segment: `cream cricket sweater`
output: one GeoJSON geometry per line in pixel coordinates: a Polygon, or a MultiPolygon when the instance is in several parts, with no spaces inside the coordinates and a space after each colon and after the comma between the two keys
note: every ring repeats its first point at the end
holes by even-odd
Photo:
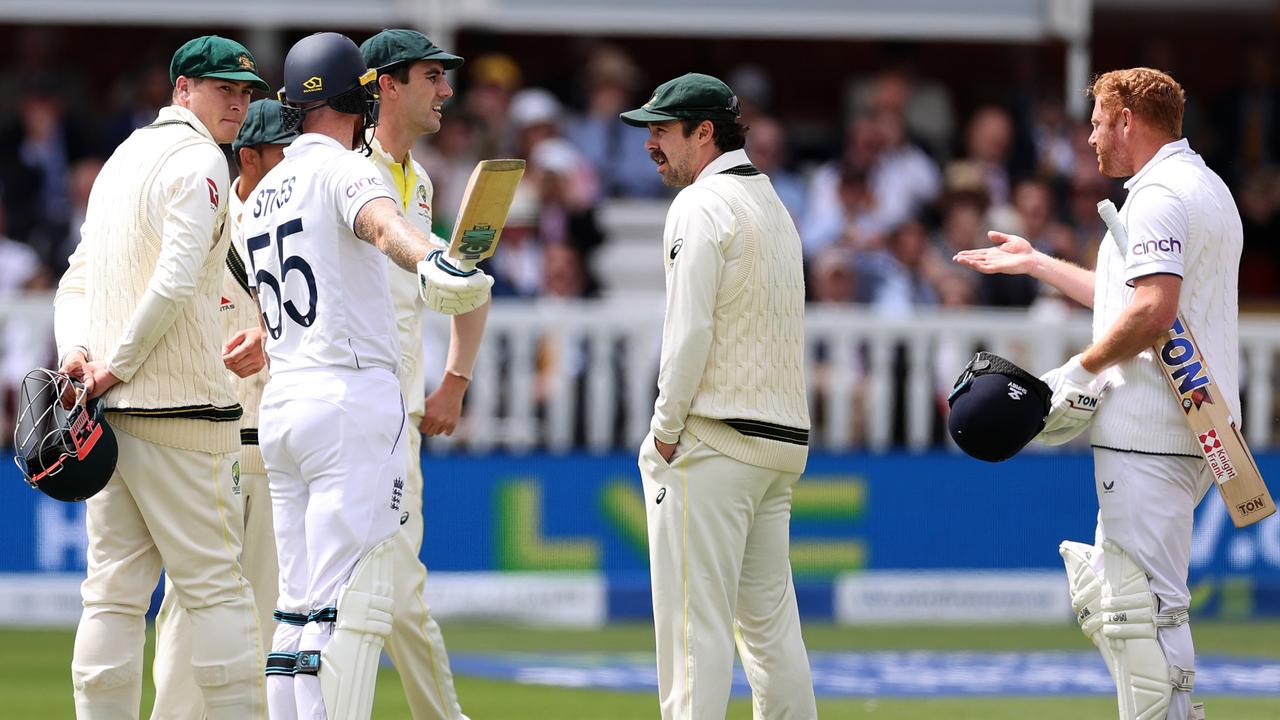
{"type": "Polygon", "coordinates": [[[109,158],[92,188],[80,242],[60,283],[55,302],[55,326],[60,354],[81,345],[91,360],[106,360],[120,382],[104,395],[112,426],[157,444],[205,452],[234,453],[239,446],[238,421],[242,415],[221,360],[222,338],[218,315],[219,295],[229,239],[222,231],[230,182],[225,157],[199,119],[183,107],[163,108],[156,122],[133,133],[109,158]]]}
{"type": "Polygon", "coordinates": [[[652,426],[655,438],[673,444],[686,428],[720,453],[750,464],[786,472],[802,473],[807,461],[809,420],[804,370],[804,287],[800,238],[767,177],[751,166],[744,150],[726,152],[704,168],[698,179],[676,197],[668,214],[664,234],[667,298],[659,389],[652,426]]]}
{"type": "MultiPolygon", "coordinates": [[[[222,324],[222,336],[225,342],[242,330],[262,325],[258,306],[248,288],[245,241],[240,232],[243,204],[238,195],[240,178],[232,182],[228,200],[228,210],[224,233],[230,237],[219,308],[222,324]]],[[[241,472],[264,475],[266,471],[258,442],[258,414],[263,390],[269,378],[269,370],[265,366],[261,371],[244,379],[227,370],[243,412],[240,424],[240,456],[241,472]]]]}

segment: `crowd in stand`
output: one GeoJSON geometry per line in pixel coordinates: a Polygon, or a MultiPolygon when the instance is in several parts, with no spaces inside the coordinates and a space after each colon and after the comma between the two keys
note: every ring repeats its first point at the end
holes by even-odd
{"type": "MultiPolygon", "coordinates": [[[[956,251],[985,245],[988,228],[1023,235],[1044,251],[1090,266],[1104,229],[1094,207],[1101,198],[1124,199],[1120,183],[1101,177],[1088,142],[1089,126],[1067,116],[1061,92],[1015,93],[1009,102],[962,109],[954,89],[924,76],[919,68],[875,71],[849,81],[845,100],[831,109],[830,126],[843,128],[842,139],[828,157],[793,163],[787,109],[774,106],[772,76],[756,65],[699,69],[721,74],[740,95],[750,159],[770,178],[796,222],[804,246],[811,302],[856,303],[888,315],[905,315],[922,308],[992,306],[1058,311],[1070,304],[1026,276],[978,275],[949,261],[956,251]]],[[[591,48],[570,93],[527,83],[518,59],[496,52],[475,55],[450,79],[460,92],[447,106],[442,130],[414,151],[435,183],[435,230],[447,237],[470,171],[481,157],[523,157],[529,165],[497,254],[489,264],[498,297],[595,297],[605,290],[592,271],[592,254],[609,240],[598,211],[609,199],[669,198],[644,147],[647,132],[619,122],[618,112],[636,105],[651,88],[634,59],[618,46],[602,43],[591,48]]],[[[167,67],[150,63],[122,78],[111,110],[92,114],[82,108],[83,77],[48,71],[55,44],[39,33],[17,50],[19,60],[0,79],[0,253],[0,298],[53,287],[75,245],[93,179],[113,147],[170,101],[167,67]]],[[[1241,276],[1241,304],[1274,307],[1280,285],[1280,245],[1271,240],[1280,228],[1280,94],[1266,49],[1252,51],[1235,87],[1220,98],[1190,97],[1185,132],[1234,189],[1245,223],[1245,253],[1241,276]],[[1210,132],[1213,142],[1197,140],[1200,131],[1210,132]]],[[[0,357],[0,384],[11,388],[26,368],[8,367],[0,357]]]]}

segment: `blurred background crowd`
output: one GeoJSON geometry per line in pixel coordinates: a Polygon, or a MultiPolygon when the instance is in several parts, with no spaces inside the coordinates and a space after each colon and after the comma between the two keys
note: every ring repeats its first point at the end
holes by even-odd
{"type": "MultiPolygon", "coordinates": [[[[804,246],[810,301],[861,305],[892,319],[930,308],[1026,307],[1054,319],[1071,307],[1029,277],[981,276],[949,261],[956,251],[985,245],[989,228],[1024,235],[1042,250],[1090,267],[1104,230],[1094,208],[1103,197],[1123,201],[1123,187],[1100,175],[1088,141],[1088,113],[1069,107],[1061,42],[1020,43],[710,39],[525,35],[471,31],[444,40],[468,62],[449,76],[456,93],[445,107],[443,129],[414,150],[435,184],[435,231],[447,238],[469,172],[481,158],[521,157],[530,163],[497,254],[489,266],[498,298],[585,298],[619,295],[661,298],[660,228],[669,197],[643,146],[647,132],[618,122],[618,113],[643,103],[655,85],[679,73],[695,70],[719,75],[739,93],[750,159],[768,175],[794,218],[804,246]]],[[[198,30],[177,28],[53,26],[0,26],[0,299],[53,287],[76,243],[90,189],[102,162],[133,129],[149,123],[169,100],[168,61],[173,49],[198,30]]],[[[1141,24],[1094,19],[1093,70],[1142,64],[1168,70],[1189,93],[1183,134],[1232,187],[1244,218],[1245,246],[1241,272],[1242,309],[1272,311],[1280,306],[1280,247],[1273,239],[1280,223],[1280,92],[1273,16],[1259,28],[1246,16],[1225,19],[1204,13],[1156,18],[1144,12],[1141,24]],[[1206,24],[1229,28],[1228,34],[1203,32],[1206,24]]],[[[21,327],[0,328],[0,374],[11,387],[48,349],[13,336],[21,327]]],[[[235,28],[202,28],[246,41],[270,80],[282,62],[235,28]]],[[[306,31],[279,31],[273,45],[284,49],[306,31]]],[[[358,42],[372,32],[349,30],[358,42]]]]}

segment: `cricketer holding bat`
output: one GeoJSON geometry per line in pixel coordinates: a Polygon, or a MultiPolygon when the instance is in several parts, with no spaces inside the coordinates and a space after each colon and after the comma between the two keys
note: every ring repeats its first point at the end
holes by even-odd
{"type": "Polygon", "coordinates": [[[809,664],[802,636],[788,555],[792,490],[807,462],[809,426],[804,371],[804,289],[801,239],[767,176],[753,166],[744,150],[746,128],[738,123],[739,101],[727,85],[708,75],[688,74],[662,84],[641,108],[621,114],[623,121],[650,130],[646,146],[665,184],[682,189],[668,211],[663,241],[667,299],[655,415],[638,457],[647,514],[661,717],[667,720],[724,720],[730,693],[735,641],[752,688],[756,719],[813,720],[817,715],[809,664]]]}
{"type": "Polygon", "coordinates": [[[303,131],[246,201],[243,220],[250,286],[256,287],[266,329],[272,371],[260,404],[260,445],[268,476],[280,573],[276,629],[267,662],[267,702],[273,720],[366,720],[371,714],[378,660],[394,619],[394,543],[404,505],[407,439],[406,416],[397,375],[401,361],[386,255],[407,271],[417,271],[419,286],[429,308],[466,312],[487,303],[492,279],[481,273],[447,272],[433,261],[431,240],[408,222],[376,167],[351,149],[365,145],[374,120],[375,71],[368,68],[356,44],[338,33],[315,33],[296,42],[285,56],[283,101],[284,127],[303,131]]]}
{"type": "Polygon", "coordinates": [[[1097,398],[1104,384],[1110,387],[1091,424],[1096,490],[1100,508],[1094,546],[1066,542],[1059,548],[1066,562],[1073,603],[1085,634],[1098,646],[1116,682],[1121,720],[1184,720],[1203,717],[1203,706],[1192,704],[1195,658],[1188,618],[1190,595],[1187,583],[1193,512],[1214,479],[1150,348],[1170,327],[1179,311],[1189,325],[1223,395],[1211,400],[1225,403],[1233,417],[1241,418],[1238,388],[1237,279],[1242,243],[1241,221],[1229,189],[1180,136],[1185,97],[1181,86],[1166,74],[1146,67],[1106,72],[1089,89],[1094,100],[1091,141],[1103,175],[1127,178],[1128,195],[1120,212],[1129,247],[1120,249],[1109,232],[1101,246],[1093,273],[1037,252],[1023,238],[992,232],[996,247],[961,252],[956,261],[985,273],[1030,274],[1094,310],[1092,345],[1043,378],[1055,392],[1045,431],[1060,443],[1088,424],[1091,413],[1069,407],[1068,398],[1097,398]]]}
{"type": "MultiPolygon", "coordinates": [[[[457,425],[485,327],[489,303],[451,318],[451,340],[443,377],[434,391],[424,399],[425,375],[423,323],[426,307],[419,295],[417,275],[387,263],[401,352],[399,378],[408,417],[408,444],[406,480],[393,551],[396,578],[394,620],[386,648],[400,676],[414,720],[465,720],[458,702],[442,634],[423,597],[427,572],[419,556],[423,535],[423,483],[420,435],[451,434],[457,425]]],[[[420,137],[437,132],[441,127],[443,103],[454,94],[444,71],[459,67],[464,59],[441,50],[420,32],[406,29],[386,29],[360,45],[365,64],[378,71],[379,123],[370,140],[371,158],[388,189],[394,189],[404,218],[443,249],[448,243],[432,234],[432,183],[423,168],[411,155],[411,147],[420,137]]]]}
{"type": "Polygon", "coordinates": [[[244,121],[252,89],[267,89],[247,48],[227,38],[203,35],[182,45],[171,59],[172,102],[153,123],[135,131],[114,152],[93,185],[81,238],[55,298],[55,330],[64,371],[83,379],[92,396],[102,396],[120,449],[116,469],[105,489],[87,500],[88,570],[81,588],[84,608],[77,631],[71,671],[77,719],[136,719],[140,711],[145,616],[163,564],[190,622],[190,649],[178,662],[189,662],[210,720],[266,718],[261,671],[262,651],[252,592],[243,576],[239,558],[244,520],[235,482],[241,408],[224,369],[218,303],[229,238],[222,230],[228,208],[229,172],[219,144],[232,142],[244,121]]]}

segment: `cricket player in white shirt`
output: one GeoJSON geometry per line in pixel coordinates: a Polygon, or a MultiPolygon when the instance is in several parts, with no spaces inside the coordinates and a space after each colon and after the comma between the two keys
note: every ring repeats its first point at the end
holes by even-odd
{"type": "Polygon", "coordinates": [[[620,115],[625,123],[649,129],[648,149],[665,184],[681,188],[668,213],[664,234],[667,301],[655,415],[638,457],[646,503],[661,715],[666,720],[723,720],[729,702],[735,640],[752,689],[757,720],[814,720],[817,715],[809,663],[802,636],[788,554],[792,490],[806,464],[810,423],[804,377],[804,289],[801,243],[793,223],[767,177],[752,165],[744,149],[746,128],[738,124],[739,101],[726,84],[713,77],[692,72],[660,85],[645,106],[620,115]]]}
{"type": "Polygon", "coordinates": [[[359,720],[370,717],[379,655],[391,628],[394,608],[393,543],[404,501],[406,433],[405,412],[396,375],[401,357],[385,255],[406,271],[415,271],[427,308],[466,313],[488,302],[492,279],[481,273],[465,273],[446,264],[427,236],[408,223],[377,169],[352,148],[364,145],[373,120],[375,71],[367,69],[358,47],[343,34],[317,33],[298,41],[285,56],[283,96],[285,127],[301,125],[302,133],[246,202],[243,222],[251,287],[256,287],[268,336],[271,377],[262,397],[260,442],[269,482],[280,573],[277,628],[267,663],[269,708],[272,718],[359,720]]]}
{"type": "Polygon", "coordinates": [[[1204,717],[1202,705],[1192,703],[1195,657],[1188,617],[1190,594],[1187,583],[1193,512],[1213,478],[1150,349],[1181,313],[1193,332],[1233,417],[1241,418],[1238,386],[1237,281],[1242,242],[1241,220],[1228,188],[1180,136],[1185,97],[1181,86],[1167,74],[1145,67],[1106,72],[1094,81],[1091,143],[1104,176],[1127,177],[1128,196],[1120,212],[1130,247],[1120,249],[1109,232],[1101,245],[1096,270],[1088,271],[1039,253],[1020,237],[991,232],[996,247],[961,252],[955,261],[986,273],[1030,274],[1094,310],[1093,344],[1044,378],[1056,393],[1047,428],[1067,395],[1106,391],[1092,424],[1096,488],[1100,509],[1094,546],[1064,541],[1061,550],[1082,629],[1101,651],[1116,683],[1121,720],[1184,720],[1204,717]]]}
{"type": "MultiPolygon", "coordinates": [[[[405,489],[393,553],[396,579],[394,623],[386,647],[405,690],[411,714],[415,720],[466,720],[458,702],[443,636],[424,599],[427,571],[419,556],[423,537],[423,485],[421,435],[452,434],[458,422],[485,327],[489,304],[452,317],[450,343],[443,377],[430,396],[424,398],[426,374],[423,339],[424,304],[419,294],[417,275],[389,264],[392,297],[395,307],[401,355],[399,378],[408,417],[408,447],[405,489]]],[[[459,67],[464,60],[439,48],[420,32],[407,29],[386,29],[365,41],[360,48],[366,64],[378,71],[379,121],[370,141],[371,159],[388,188],[394,188],[404,217],[442,249],[449,243],[431,234],[433,186],[423,167],[412,157],[411,147],[420,137],[440,130],[443,104],[454,93],[444,72],[459,67]]]]}

